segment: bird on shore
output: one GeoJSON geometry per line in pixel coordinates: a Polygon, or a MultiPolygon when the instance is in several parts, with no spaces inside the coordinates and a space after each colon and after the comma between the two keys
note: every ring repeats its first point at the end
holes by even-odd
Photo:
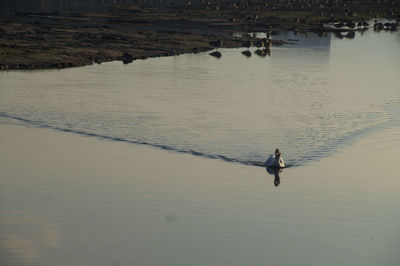
{"type": "Polygon", "coordinates": [[[356,23],[352,21],[348,22],[344,25],[352,29],[354,29],[356,27],[356,23]]]}
{"type": "Polygon", "coordinates": [[[246,47],[249,52],[249,48],[253,45],[253,42],[251,41],[247,41],[241,45],[243,46],[241,47],[246,47]]]}
{"type": "Polygon", "coordinates": [[[272,34],[271,30],[267,30],[266,33],[266,38],[269,39],[271,38],[271,34],[272,34]]]}
{"type": "Polygon", "coordinates": [[[218,39],[219,40],[213,41],[209,41],[209,44],[215,48],[217,52],[219,50],[217,49],[223,45],[223,42],[222,41],[218,39]]]}
{"type": "Polygon", "coordinates": [[[258,51],[259,49],[264,47],[264,43],[263,40],[257,40],[254,44],[257,48],[258,51]]]}
{"type": "Polygon", "coordinates": [[[267,49],[269,49],[272,45],[272,43],[270,39],[263,39],[264,43],[264,47],[267,49]]]}
{"type": "Polygon", "coordinates": [[[343,22],[338,22],[340,23],[336,23],[333,25],[337,28],[341,28],[345,25],[344,24],[343,22]]]}
{"type": "Polygon", "coordinates": [[[374,30],[376,31],[380,31],[384,29],[384,24],[380,22],[375,22],[374,26],[374,30]]]}
{"type": "Polygon", "coordinates": [[[285,163],[282,157],[281,153],[279,149],[276,149],[274,155],[271,154],[269,157],[266,162],[266,167],[273,168],[283,168],[285,167],[285,163]]]}
{"type": "Polygon", "coordinates": [[[364,20],[363,20],[359,22],[358,21],[357,26],[359,28],[368,28],[369,27],[369,23],[364,20]]]}
{"type": "Polygon", "coordinates": [[[222,41],[218,39],[219,40],[213,41],[209,41],[209,44],[215,48],[215,51],[211,52],[210,55],[216,57],[217,59],[221,58],[222,54],[218,51],[218,48],[222,46],[223,44],[223,42],[222,41]]]}

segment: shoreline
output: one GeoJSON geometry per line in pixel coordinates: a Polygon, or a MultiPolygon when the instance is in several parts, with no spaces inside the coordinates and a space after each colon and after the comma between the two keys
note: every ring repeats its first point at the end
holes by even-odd
{"type": "MultiPolygon", "coordinates": [[[[215,10],[205,8],[200,6],[192,7],[181,6],[165,9],[153,7],[144,9],[135,7],[125,7],[115,8],[107,13],[21,13],[1,18],[0,27],[0,70],[56,69],[81,66],[118,60],[127,63],[137,60],[156,57],[171,56],[187,53],[195,53],[214,50],[212,43],[221,40],[223,48],[240,48],[247,41],[255,41],[259,39],[249,36],[233,37],[234,33],[270,32],[271,36],[282,31],[326,33],[327,32],[348,31],[349,29],[335,29],[331,27],[323,27],[324,23],[339,21],[363,21],[378,17],[386,17],[396,20],[400,14],[400,4],[392,4],[393,12],[389,15],[381,12],[381,7],[372,7],[369,11],[360,6],[348,6],[349,10],[360,10],[358,14],[354,12],[343,14],[339,1],[337,5],[322,11],[311,6],[302,10],[293,9],[284,6],[277,10],[272,10],[268,8],[244,9],[225,6],[215,10]]],[[[272,46],[278,46],[288,42],[272,38],[272,46]]]]}

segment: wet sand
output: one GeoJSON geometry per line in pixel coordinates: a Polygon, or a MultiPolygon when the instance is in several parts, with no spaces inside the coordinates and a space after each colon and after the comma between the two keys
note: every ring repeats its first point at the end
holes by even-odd
{"type": "Polygon", "coordinates": [[[400,152],[400,141],[397,127],[371,134],[329,157],[305,166],[285,169],[281,174],[280,185],[274,186],[274,177],[266,173],[264,168],[247,166],[161,150],[145,146],[109,141],[41,128],[0,124],[0,252],[1,264],[14,265],[236,265],[398,265],[400,240],[400,188],[398,156],[400,152]]]}

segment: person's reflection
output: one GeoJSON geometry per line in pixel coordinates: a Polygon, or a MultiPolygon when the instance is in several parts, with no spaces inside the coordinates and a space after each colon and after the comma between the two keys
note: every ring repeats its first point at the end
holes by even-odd
{"type": "Polygon", "coordinates": [[[266,167],[267,174],[268,172],[270,175],[274,175],[274,184],[275,186],[279,186],[280,184],[280,174],[282,173],[283,169],[284,168],[276,168],[266,167]]]}

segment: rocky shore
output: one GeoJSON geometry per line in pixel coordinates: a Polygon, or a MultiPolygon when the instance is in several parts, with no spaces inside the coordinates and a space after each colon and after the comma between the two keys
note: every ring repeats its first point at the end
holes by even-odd
{"type": "MultiPolygon", "coordinates": [[[[375,30],[398,30],[400,3],[396,1],[339,1],[334,2],[315,0],[306,1],[300,0],[296,1],[288,0],[286,1],[239,2],[208,2],[202,1],[196,5],[189,2],[179,5],[172,5],[160,7],[154,4],[147,7],[115,7],[103,13],[18,13],[2,17],[0,21],[0,70],[21,69],[43,69],[73,67],[118,60],[129,63],[134,60],[212,50],[218,40],[222,42],[220,46],[225,48],[241,47],[247,41],[257,42],[256,38],[246,34],[237,35],[233,33],[268,32],[272,34],[284,30],[291,30],[296,32],[313,31],[321,32],[328,31],[357,30],[357,25],[371,19],[385,17],[395,22],[387,27],[379,25],[375,30]]],[[[280,45],[286,42],[273,37],[272,46],[280,45]]]]}

